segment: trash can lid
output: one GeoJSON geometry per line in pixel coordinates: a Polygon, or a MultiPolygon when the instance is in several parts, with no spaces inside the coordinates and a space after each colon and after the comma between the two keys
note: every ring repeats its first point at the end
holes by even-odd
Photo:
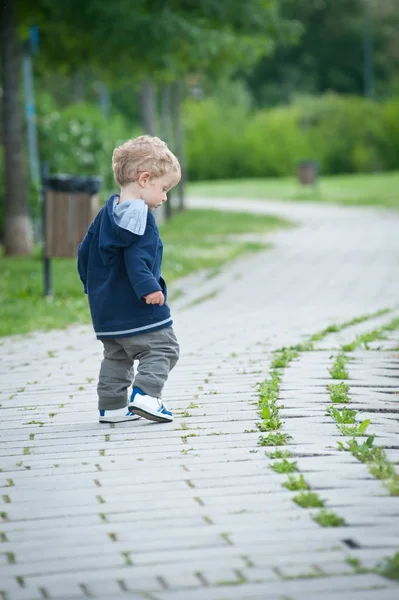
{"type": "Polygon", "coordinates": [[[51,175],[45,179],[45,184],[48,189],[59,192],[75,192],[86,193],[92,195],[97,193],[101,189],[102,178],[98,176],[77,176],[65,174],[51,175]]]}

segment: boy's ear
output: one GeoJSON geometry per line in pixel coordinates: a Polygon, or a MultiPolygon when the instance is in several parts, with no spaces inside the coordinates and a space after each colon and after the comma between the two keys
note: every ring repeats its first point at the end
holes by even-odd
{"type": "Polygon", "coordinates": [[[141,172],[137,180],[139,184],[141,187],[145,187],[146,184],[150,178],[151,174],[149,172],[145,171],[143,172],[141,172]]]}

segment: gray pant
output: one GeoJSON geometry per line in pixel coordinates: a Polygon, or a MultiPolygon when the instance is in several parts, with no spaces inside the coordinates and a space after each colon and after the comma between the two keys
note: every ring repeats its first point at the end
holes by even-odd
{"type": "Polygon", "coordinates": [[[172,368],[176,365],[179,357],[179,346],[172,326],[153,332],[122,338],[115,338],[107,340],[102,340],[104,347],[104,357],[100,368],[99,381],[97,388],[99,401],[98,406],[100,410],[123,408],[128,404],[128,388],[133,382],[133,387],[138,387],[145,393],[154,397],[160,397],[164,385],[172,368]],[[134,378],[134,372],[133,363],[135,359],[139,361],[136,378],[134,378]]]}

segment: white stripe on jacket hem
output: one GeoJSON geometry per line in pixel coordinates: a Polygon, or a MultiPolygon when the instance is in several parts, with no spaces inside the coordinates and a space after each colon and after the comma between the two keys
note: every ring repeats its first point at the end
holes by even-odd
{"type": "Polygon", "coordinates": [[[104,335],[111,336],[132,333],[149,329],[154,328],[169,322],[170,321],[172,321],[172,317],[169,317],[169,318],[163,321],[155,323],[150,325],[132,329],[127,330],[115,331],[108,332],[100,331],[95,331],[96,335],[99,336],[106,336],[104,335]]]}

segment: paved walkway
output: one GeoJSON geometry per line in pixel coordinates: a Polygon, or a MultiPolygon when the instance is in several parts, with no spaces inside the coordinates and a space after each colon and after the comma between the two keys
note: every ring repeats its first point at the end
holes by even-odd
{"type": "MultiPolygon", "coordinates": [[[[271,470],[270,449],[258,445],[255,384],[269,376],[271,350],[298,342],[329,325],[399,304],[399,216],[390,212],[302,204],[192,199],[190,205],[222,207],[280,214],[298,222],[298,229],[274,232],[272,250],[241,259],[210,280],[198,274],[175,286],[184,292],[173,304],[175,327],[182,345],[182,360],[171,376],[164,396],[176,413],[174,424],[164,426],[142,421],[113,427],[96,423],[96,383],[101,349],[88,326],[7,339],[2,342],[0,363],[2,427],[0,469],[0,596],[3,600],[148,598],[154,600],[288,600],[329,599],[394,600],[399,596],[399,585],[372,572],[358,573],[346,560],[350,556],[368,568],[399,549],[399,504],[353,455],[338,450],[339,431],[326,413],[331,349],[389,321],[398,311],[346,329],[321,341],[316,352],[304,353],[285,370],[281,391],[283,431],[293,436],[288,446],[301,472],[330,508],[345,519],[347,527],[321,528],[311,517],[314,511],[301,508],[291,500],[294,494],[281,485],[287,477],[271,470]]],[[[351,405],[371,418],[373,430],[393,461],[399,461],[397,391],[399,380],[398,355],[392,348],[399,346],[393,333],[380,350],[357,351],[350,366],[351,405]]]]}

